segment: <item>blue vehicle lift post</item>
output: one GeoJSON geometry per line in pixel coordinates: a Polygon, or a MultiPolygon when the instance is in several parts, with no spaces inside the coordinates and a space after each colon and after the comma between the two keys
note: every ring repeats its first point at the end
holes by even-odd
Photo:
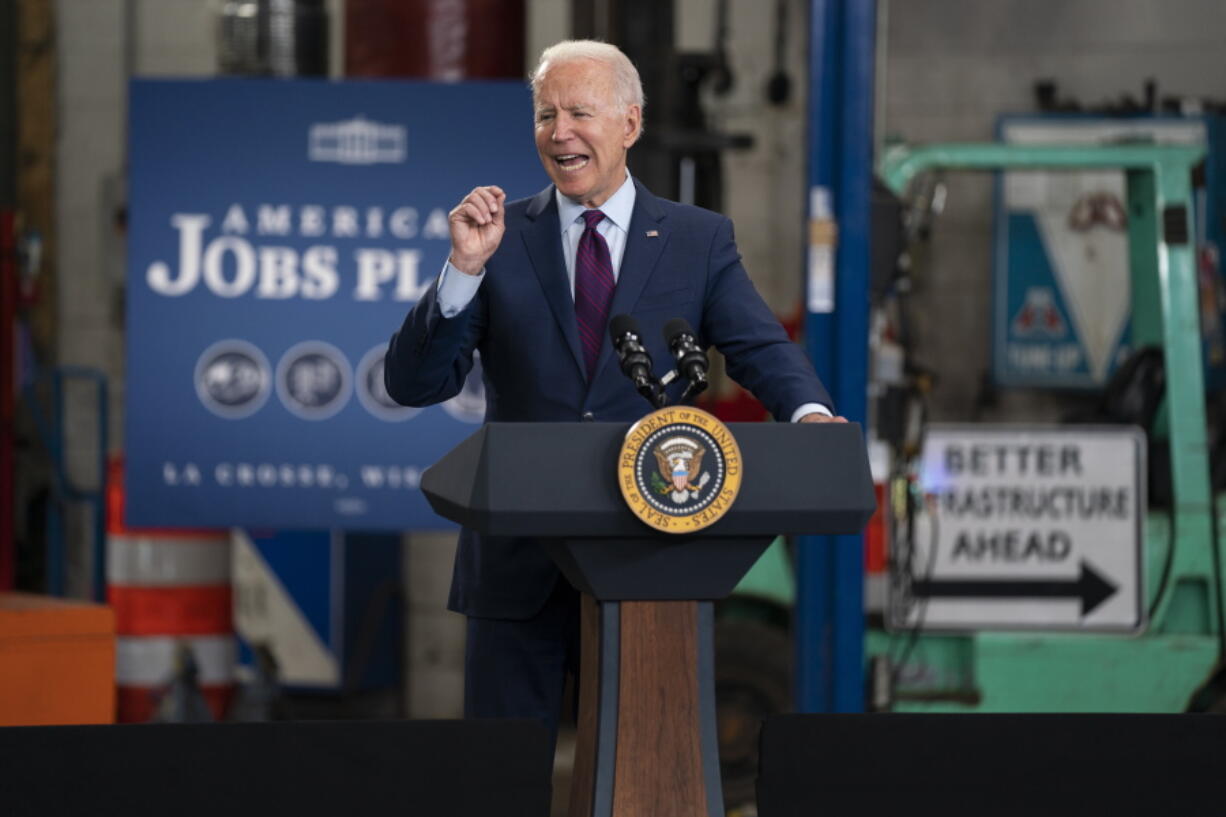
{"type": "MultiPolygon", "coordinates": [[[[824,187],[838,231],[834,268],[833,310],[808,313],[805,327],[807,351],[831,393],[839,414],[863,424],[867,415],[868,296],[870,233],[870,200],[873,176],[873,127],[876,0],[811,0],[807,140],[809,191],[824,187]]],[[[861,536],[809,537],[798,540],[798,591],[795,621],[796,667],[796,709],[801,712],[857,712],[863,709],[864,612],[863,607],[863,545],[861,536]]]]}

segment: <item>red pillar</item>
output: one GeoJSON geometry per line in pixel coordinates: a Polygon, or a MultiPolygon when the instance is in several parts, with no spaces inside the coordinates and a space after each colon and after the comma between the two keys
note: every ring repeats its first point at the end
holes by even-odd
{"type": "Polygon", "coordinates": [[[411,77],[444,81],[475,79],[520,78],[525,76],[525,0],[347,0],[345,7],[345,75],[349,77],[411,77]]]}

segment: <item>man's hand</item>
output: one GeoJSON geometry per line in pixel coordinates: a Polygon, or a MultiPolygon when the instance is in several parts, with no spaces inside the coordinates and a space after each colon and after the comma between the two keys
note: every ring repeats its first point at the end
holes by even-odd
{"type": "Polygon", "coordinates": [[[805,423],[844,423],[848,422],[843,416],[831,416],[818,412],[813,412],[802,416],[798,422],[805,423]]]}
{"type": "Polygon", "coordinates": [[[478,275],[498,246],[505,231],[504,212],[505,192],[497,186],[477,187],[461,201],[449,214],[449,224],[451,243],[450,263],[461,271],[470,275],[478,275]]]}

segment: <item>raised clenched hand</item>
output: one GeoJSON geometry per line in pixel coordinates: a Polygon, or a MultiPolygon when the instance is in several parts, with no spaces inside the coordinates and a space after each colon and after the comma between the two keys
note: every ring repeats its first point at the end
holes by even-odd
{"type": "Polygon", "coordinates": [[[505,231],[504,212],[505,192],[497,186],[476,187],[449,213],[451,246],[450,263],[465,274],[477,275],[497,248],[505,231]]]}

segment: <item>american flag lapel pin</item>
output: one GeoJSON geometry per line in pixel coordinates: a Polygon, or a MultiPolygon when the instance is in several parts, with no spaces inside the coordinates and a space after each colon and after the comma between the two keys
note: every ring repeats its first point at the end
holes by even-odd
{"type": "Polygon", "coordinates": [[[653,237],[658,237],[659,233],[658,230],[647,230],[645,236],[655,238],[653,237]]]}

